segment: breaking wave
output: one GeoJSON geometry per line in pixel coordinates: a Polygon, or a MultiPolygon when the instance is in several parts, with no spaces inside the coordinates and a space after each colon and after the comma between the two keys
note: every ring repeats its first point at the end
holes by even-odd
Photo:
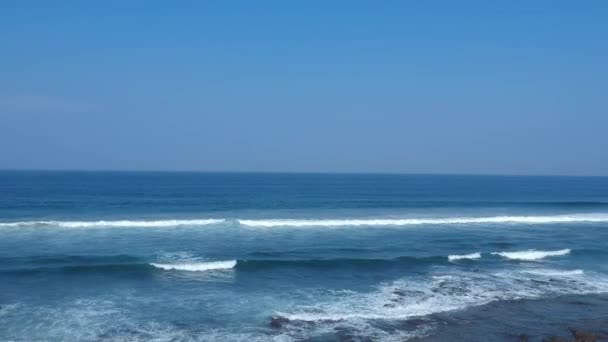
{"type": "Polygon", "coordinates": [[[570,270],[559,270],[545,269],[542,269],[538,270],[526,270],[522,272],[543,276],[552,277],[566,277],[583,275],[584,271],[580,269],[570,270]]]}
{"type": "Polygon", "coordinates": [[[477,259],[481,258],[481,253],[477,252],[475,253],[468,254],[462,255],[449,255],[448,258],[449,261],[455,261],[465,259],[471,259],[469,260],[477,259]]]}
{"type": "Polygon", "coordinates": [[[237,261],[235,260],[230,260],[226,261],[199,262],[193,263],[179,263],[171,264],[153,263],[149,264],[153,266],[165,270],[193,271],[204,271],[224,269],[230,269],[236,267],[237,261]]]}
{"type": "MultiPolygon", "coordinates": [[[[401,256],[394,258],[366,258],[288,259],[240,259],[217,261],[205,260],[187,253],[170,253],[152,262],[135,256],[125,255],[96,256],[62,255],[53,255],[16,258],[0,258],[0,272],[13,272],[22,273],[55,271],[74,272],[100,272],[133,271],[145,272],[151,270],[200,271],[235,268],[247,272],[278,268],[335,269],[341,269],[352,270],[353,268],[375,270],[386,268],[394,269],[399,268],[424,267],[431,265],[444,265],[463,260],[479,260],[485,255],[480,252],[467,254],[456,254],[445,256],[438,255],[432,256],[401,256]]],[[[507,252],[492,252],[487,255],[497,255],[507,259],[527,261],[534,261],[549,257],[563,256],[571,253],[570,248],[561,250],[549,251],[531,250],[507,252]]]]}
{"type": "Polygon", "coordinates": [[[351,226],[393,226],[416,225],[468,224],[507,224],[511,223],[530,224],[549,224],[562,223],[585,222],[608,222],[608,214],[574,214],[570,215],[532,216],[501,216],[479,217],[457,217],[435,218],[413,218],[391,219],[281,219],[254,220],[242,219],[237,220],[239,224],[246,226],[257,227],[328,227],[351,226]]]}
{"type": "Polygon", "coordinates": [[[110,220],[88,221],[67,221],[47,220],[12,222],[0,222],[0,228],[19,227],[36,227],[41,226],[71,228],[138,227],[162,227],[195,226],[218,224],[229,221],[235,222],[243,226],[254,227],[312,227],[387,226],[434,225],[494,224],[544,224],[608,222],[608,214],[572,214],[570,215],[528,216],[498,216],[476,217],[450,217],[428,218],[390,218],[338,219],[239,219],[233,220],[213,218],[199,219],[138,220],[110,220]]]}
{"type": "Polygon", "coordinates": [[[278,312],[278,316],[293,324],[301,321],[319,324],[339,326],[345,322],[355,322],[359,325],[363,325],[370,320],[402,320],[430,315],[435,313],[458,310],[502,300],[533,299],[572,294],[604,293],[608,291],[608,279],[605,275],[595,274],[587,274],[581,270],[550,270],[540,269],[532,271],[506,271],[495,273],[463,272],[451,272],[429,277],[414,279],[406,278],[380,286],[377,291],[369,293],[352,292],[337,292],[328,297],[327,301],[308,306],[301,306],[278,312]],[[548,275],[554,279],[550,282],[545,281],[548,275]],[[576,275],[576,282],[571,280],[576,275]]]}
{"type": "Polygon", "coordinates": [[[19,227],[42,226],[53,226],[65,228],[92,228],[115,227],[166,227],[187,226],[208,225],[221,223],[225,221],[224,219],[190,219],[188,220],[138,220],[92,221],[29,221],[5,223],[0,223],[0,227],[19,227]]]}
{"type": "Polygon", "coordinates": [[[505,252],[495,252],[491,254],[498,255],[508,259],[517,260],[527,261],[531,261],[540,260],[547,257],[562,256],[569,254],[571,251],[571,249],[560,249],[562,250],[550,251],[529,250],[525,251],[505,252]]]}

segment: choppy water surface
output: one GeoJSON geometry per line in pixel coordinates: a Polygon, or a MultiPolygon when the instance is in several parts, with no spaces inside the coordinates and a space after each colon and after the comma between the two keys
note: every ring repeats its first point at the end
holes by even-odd
{"type": "Polygon", "coordinates": [[[552,335],[567,335],[567,327],[601,330],[608,325],[608,178],[386,175],[134,173],[57,172],[4,172],[0,172],[0,340],[240,341],[402,341],[412,339],[427,341],[512,341],[525,332],[534,341],[552,335]]]}

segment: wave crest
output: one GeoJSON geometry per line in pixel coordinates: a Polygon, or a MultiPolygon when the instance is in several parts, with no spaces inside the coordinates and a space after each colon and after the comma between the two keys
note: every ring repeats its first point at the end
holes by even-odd
{"type": "Polygon", "coordinates": [[[479,252],[474,253],[461,255],[449,255],[448,258],[449,261],[455,261],[465,259],[471,259],[469,260],[477,259],[481,258],[481,253],[479,252]]]}
{"type": "Polygon", "coordinates": [[[510,223],[533,224],[569,223],[576,222],[608,222],[608,214],[573,214],[571,215],[533,216],[501,216],[479,217],[457,217],[435,218],[414,218],[392,219],[278,219],[256,220],[238,219],[237,221],[240,225],[255,227],[326,227],[349,226],[393,226],[416,225],[466,224],[481,224],[485,223],[494,224],[506,224],[510,223]]]}
{"type": "Polygon", "coordinates": [[[199,262],[187,263],[163,264],[165,263],[149,263],[153,266],[165,270],[193,271],[204,271],[224,269],[230,269],[235,267],[238,261],[234,260],[229,260],[227,261],[199,262]]]}
{"type": "Polygon", "coordinates": [[[501,256],[505,258],[514,260],[531,261],[540,260],[547,257],[560,256],[568,255],[571,251],[571,249],[561,249],[563,250],[549,251],[543,251],[533,250],[510,252],[495,252],[490,254],[501,256]]]}
{"type": "Polygon", "coordinates": [[[546,269],[543,269],[539,270],[527,270],[523,271],[523,272],[541,276],[554,277],[570,277],[575,276],[584,275],[584,271],[580,269],[570,270],[558,270],[546,269]]]}
{"type": "Polygon", "coordinates": [[[0,227],[13,227],[46,226],[55,226],[65,228],[92,228],[115,227],[173,227],[187,225],[205,225],[216,224],[224,222],[224,219],[190,219],[188,220],[124,220],[106,221],[102,220],[98,221],[29,221],[6,223],[0,223],[0,227]]]}
{"type": "MultiPolygon", "coordinates": [[[[233,221],[243,226],[256,227],[307,227],[390,226],[427,225],[452,225],[475,224],[543,224],[608,222],[608,214],[597,213],[591,214],[553,215],[547,216],[499,216],[477,217],[451,217],[429,218],[388,218],[340,219],[237,219],[233,221]]],[[[0,222],[0,228],[46,226],[68,228],[79,228],[128,227],[161,227],[194,226],[217,224],[226,222],[226,219],[205,218],[207,219],[179,219],[157,220],[130,220],[66,221],[47,220],[12,222],[0,222]]]]}

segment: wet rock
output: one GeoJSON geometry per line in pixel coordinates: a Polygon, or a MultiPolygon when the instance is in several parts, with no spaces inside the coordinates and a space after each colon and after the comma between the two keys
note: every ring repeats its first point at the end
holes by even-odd
{"type": "Polygon", "coordinates": [[[398,289],[394,289],[393,291],[392,289],[392,294],[399,297],[414,296],[420,295],[424,294],[424,292],[416,290],[398,289]]]}
{"type": "Polygon", "coordinates": [[[400,303],[407,298],[416,298],[424,295],[424,293],[420,291],[413,290],[395,289],[391,291],[393,298],[388,299],[394,303],[400,303]]]}
{"type": "Polygon", "coordinates": [[[399,296],[399,297],[403,297],[407,295],[407,292],[404,290],[396,289],[392,291],[393,294],[399,296]]]}
{"type": "Polygon", "coordinates": [[[582,330],[570,329],[571,332],[574,338],[574,342],[594,342],[602,340],[607,338],[608,337],[583,331],[582,330]]]}
{"type": "Polygon", "coordinates": [[[437,287],[430,290],[434,293],[438,293],[448,295],[450,296],[455,295],[457,296],[466,294],[470,292],[470,290],[465,287],[458,286],[458,284],[454,284],[442,283],[437,287]]]}
{"type": "Polygon", "coordinates": [[[374,342],[374,339],[371,337],[362,336],[357,333],[357,332],[350,329],[344,328],[337,328],[335,329],[337,340],[340,342],[374,342]]]}
{"type": "Polygon", "coordinates": [[[608,336],[588,332],[581,330],[569,328],[573,338],[569,339],[558,337],[552,337],[548,339],[543,340],[543,342],[595,342],[606,341],[608,338],[608,336]]]}
{"type": "Polygon", "coordinates": [[[427,321],[423,319],[408,319],[410,320],[405,320],[400,322],[400,327],[403,328],[410,330],[417,329],[427,324],[427,321]]]}
{"type": "Polygon", "coordinates": [[[275,329],[279,329],[283,327],[285,325],[289,323],[289,319],[279,316],[273,316],[269,324],[270,326],[271,327],[275,329]]]}
{"type": "Polygon", "coordinates": [[[565,339],[558,337],[552,337],[548,339],[544,339],[543,342],[572,342],[571,340],[565,339]]]}
{"type": "Polygon", "coordinates": [[[529,340],[529,336],[525,334],[520,334],[518,337],[519,341],[522,342],[528,342],[529,340]]]}

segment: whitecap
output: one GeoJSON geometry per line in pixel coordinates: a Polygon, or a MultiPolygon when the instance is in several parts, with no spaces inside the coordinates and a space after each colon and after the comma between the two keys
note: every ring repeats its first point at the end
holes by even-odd
{"type": "Polygon", "coordinates": [[[276,314],[291,321],[300,321],[313,322],[328,325],[337,325],[349,322],[363,325],[368,320],[406,320],[415,317],[422,317],[437,313],[463,309],[503,300],[534,299],[557,295],[603,293],[608,292],[608,277],[600,274],[587,274],[581,270],[538,270],[524,273],[520,270],[488,274],[479,272],[457,271],[428,277],[406,278],[380,286],[377,290],[369,293],[360,292],[347,295],[328,296],[326,301],[311,305],[295,307],[290,310],[284,310],[276,314]],[[561,281],[540,284],[537,280],[543,280],[550,274],[566,277],[577,276],[577,282],[561,281]]]}
{"type": "Polygon", "coordinates": [[[449,255],[448,258],[449,261],[455,261],[464,259],[468,259],[472,260],[481,258],[481,254],[480,252],[476,252],[476,253],[467,254],[463,255],[449,255]]]}
{"type": "Polygon", "coordinates": [[[255,227],[329,227],[352,226],[394,226],[417,225],[435,225],[458,224],[547,224],[565,223],[586,222],[608,222],[608,214],[573,214],[571,215],[531,216],[501,216],[479,217],[456,217],[434,218],[393,218],[389,219],[381,218],[355,219],[238,219],[237,221],[240,225],[255,227]]]}
{"type": "Polygon", "coordinates": [[[569,254],[571,251],[571,249],[560,249],[562,250],[548,251],[536,250],[532,250],[509,252],[495,252],[491,254],[498,255],[508,259],[517,260],[527,261],[531,261],[540,260],[547,257],[563,256],[569,254]]]}
{"type": "Polygon", "coordinates": [[[173,227],[189,225],[189,226],[208,225],[221,223],[225,221],[224,219],[183,219],[181,220],[113,220],[107,221],[103,220],[97,221],[29,221],[5,223],[0,223],[0,227],[18,227],[41,226],[55,226],[65,228],[93,228],[116,227],[132,227],[136,228],[155,227],[173,227]]]}
{"type": "Polygon", "coordinates": [[[204,271],[226,269],[230,269],[236,267],[237,261],[235,260],[230,260],[226,261],[220,261],[202,262],[180,263],[149,263],[153,266],[165,270],[193,271],[204,271]]]}
{"type": "Polygon", "coordinates": [[[526,270],[522,272],[533,274],[536,275],[552,277],[567,277],[584,275],[584,271],[580,269],[570,270],[564,270],[544,269],[537,269],[533,270],[526,270]]]}

